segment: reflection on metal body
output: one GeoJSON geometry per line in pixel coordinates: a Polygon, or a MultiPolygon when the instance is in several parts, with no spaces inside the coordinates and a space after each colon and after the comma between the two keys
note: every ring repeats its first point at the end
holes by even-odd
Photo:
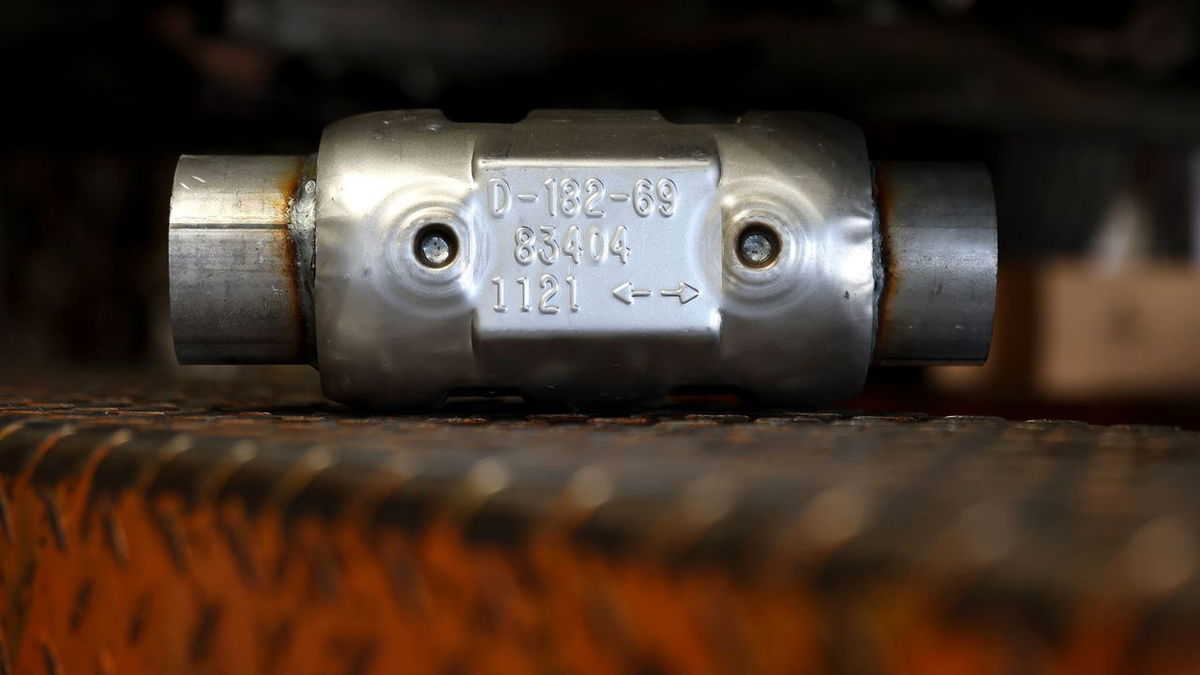
{"type": "Polygon", "coordinates": [[[319,362],[325,392],[338,401],[368,405],[433,407],[452,391],[517,391],[532,401],[653,402],[677,387],[734,387],[769,405],[824,403],[857,391],[872,361],[979,361],[987,355],[995,281],[994,216],[985,172],[963,168],[898,170],[888,214],[876,207],[877,189],[861,132],[848,122],[817,114],[753,113],[730,125],[676,125],[651,112],[538,111],[517,124],[456,124],[432,110],[366,114],[330,125],[321,141],[315,180],[300,158],[182,158],[176,181],[171,232],[173,322],[180,362],[319,362]],[[965,285],[927,302],[919,301],[931,282],[965,285]],[[920,246],[940,247],[923,258],[920,246]],[[960,324],[970,331],[942,335],[960,324]]]}

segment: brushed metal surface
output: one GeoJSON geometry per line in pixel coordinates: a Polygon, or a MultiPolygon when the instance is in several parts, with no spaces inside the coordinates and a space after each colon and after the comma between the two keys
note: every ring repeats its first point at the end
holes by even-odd
{"type": "Polygon", "coordinates": [[[310,361],[312,249],[311,211],[294,214],[294,205],[311,201],[311,195],[304,197],[306,156],[184,156],[178,162],[172,194],[168,243],[172,328],[176,353],[179,363],[304,363],[310,361]]]}

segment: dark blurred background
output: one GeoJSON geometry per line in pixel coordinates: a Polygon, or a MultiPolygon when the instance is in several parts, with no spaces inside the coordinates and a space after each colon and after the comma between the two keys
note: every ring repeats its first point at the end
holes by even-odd
{"type": "Polygon", "coordinates": [[[69,372],[77,368],[170,368],[165,245],[171,173],[179,153],[305,153],[315,151],[322,126],[341,117],[377,109],[435,107],[457,121],[516,121],[533,108],[655,108],[674,121],[730,121],[747,109],[813,109],[840,115],[864,126],[874,159],[984,161],[992,169],[998,200],[1002,268],[1000,310],[992,360],[985,369],[878,370],[854,406],[1033,416],[1066,415],[1099,421],[1152,421],[1197,426],[1200,396],[1200,113],[1200,5],[1182,0],[1043,2],[1039,0],[842,0],[778,5],[762,1],[450,2],[431,0],[230,0],[223,2],[12,0],[0,5],[0,67],[6,124],[0,159],[0,367],[6,371],[69,372]]]}

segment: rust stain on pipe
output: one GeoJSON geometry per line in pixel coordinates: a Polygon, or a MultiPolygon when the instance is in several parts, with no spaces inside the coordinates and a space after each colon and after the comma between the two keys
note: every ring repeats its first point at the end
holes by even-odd
{"type": "Polygon", "coordinates": [[[305,306],[305,297],[300,276],[303,273],[297,239],[298,233],[294,226],[294,216],[293,207],[300,194],[308,161],[308,157],[297,157],[294,170],[281,177],[278,187],[279,207],[284,216],[286,227],[276,230],[278,245],[283,253],[283,274],[288,286],[288,296],[290,300],[290,322],[296,337],[294,341],[298,346],[298,351],[293,360],[297,363],[307,363],[310,359],[311,346],[307,346],[310,316],[305,306]]]}

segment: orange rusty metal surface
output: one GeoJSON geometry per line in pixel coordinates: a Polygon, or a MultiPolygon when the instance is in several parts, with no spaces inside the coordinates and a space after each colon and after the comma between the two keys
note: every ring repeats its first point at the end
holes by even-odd
{"type": "Polygon", "coordinates": [[[799,413],[691,415],[674,411],[612,418],[572,415],[363,416],[314,405],[176,394],[39,396],[0,391],[0,673],[780,673],[797,672],[1042,673],[1195,672],[1200,665],[1200,454],[1198,435],[1164,428],[1098,427],[1066,422],[799,413]]]}

